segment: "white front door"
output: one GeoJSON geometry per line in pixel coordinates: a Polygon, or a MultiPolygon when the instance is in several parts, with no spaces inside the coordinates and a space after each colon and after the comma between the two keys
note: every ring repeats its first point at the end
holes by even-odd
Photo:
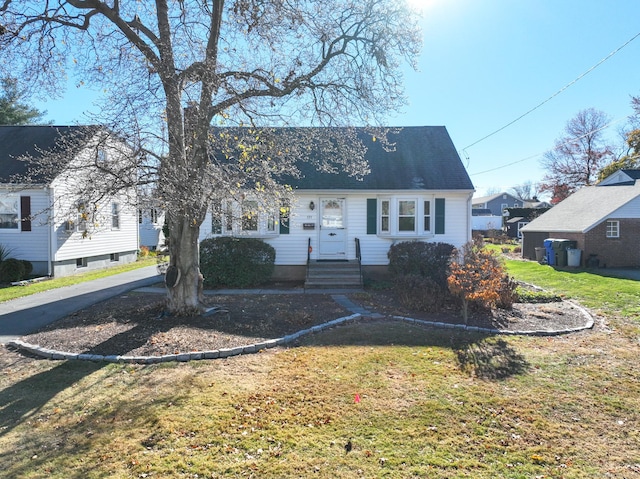
{"type": "Polygon", "coordinates": [[[345,213],[346,202],[345,198],[320,198],[320,212],[321,218],[319,236],[319,259],[347,259],[346,251],[347,247],[346,222],[346,217],[345,213]]]}

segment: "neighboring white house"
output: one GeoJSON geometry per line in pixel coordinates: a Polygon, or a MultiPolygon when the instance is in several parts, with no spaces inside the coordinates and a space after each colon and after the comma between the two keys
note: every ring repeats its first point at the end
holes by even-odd
{"type": "Polygon", "coordinates": [[[161,249],[165,243],[165,237],[162,229],[164,225],[165,213],[161,208],[157,207],[138,208],[139,241],[139,245],[147,247],[152,251],[161,249]]]}
{"type": "Polygon", "coordinates": [[[86,270],[106,267],[136,261],[138,245],[138,222],[135,208],[129,206],[131,196],[117,195],[106,198],[95,204],[78,197],[76,187],[83,175],[92,167],[95,172],[102,162],[116,162],[124,145],[112,139],[105,140],[104,130],[98,127],[62,126],[0,126],[0,244],[11,252],[10,256],[30,261],[35,275],[63,276],[86,270]],[[29,156],[31,161],[20,159],[29,156]]]}
{"type": "Polygon", "coordinates": [[[404,241],[444,242],[459,247],[471,240],[471,201],[474,188],[445,127],[406,127],[389,136],[389,141],[396,144],[394,151],[387,151],[369,137],[365,144],[367,148],[366,158],[372,171],[361,180],[346,175],[307,170],[301,178],[292,178],[285,181],[295,189],[295,199],[288,214],[284,215],[278,206],[270,212],[259,213],[256,203],[249,198],[242,203],[232,202],[222,205],[230,214],[208,214],[201,228],[200,240],[213,236],[241,236],[261,238],[276,249],[276,278],[296,279],[304,277],[308,261],[340,261],[357,259],[356,238],[359,242],[363,270],[371,273],[384,272],[388,263],[387,254],[391,245],[404,241]]]}

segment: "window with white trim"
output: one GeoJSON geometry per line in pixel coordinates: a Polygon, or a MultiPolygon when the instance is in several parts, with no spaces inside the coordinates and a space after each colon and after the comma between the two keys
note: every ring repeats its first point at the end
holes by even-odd
{"type": "Polygon", "coordinates": [[[606,223],[606,238],[619,238],[620,236],[620,228],[619,221],[617,220],[608,220],[606,223]]]}
{"type": "Polygon", "coordinates": [[[381,232],[386,233],[390,232],[390,200],[381,200],[381,221],[380,228],[381,232]]]}
{"type": "Polygon", "coordinates": [[[249,232],[258,232],[258,202],[253,200],[245,200],[242,204],[242,218],[241,225],[242,231],[249,232]]]}
{"type": "Polygon", "coordinates": [[[264,210],[257,200],[245,200],[240,203],[225,200],[217,203],[213,203],[211,209],[211,234],[230,236],[237,234],[245,236],[250,235],[258,236],[265,235],[274,235],[278,234],[278,224],[279,212],[275,210],[264,210]]]}
{"type": "Polygon", "coordinates": [[[77,217],[76,227],[76,231],[81,232],[87,232],[87,224],[89,217],[89,211],[88,206],[86,202],[80,201],[77,205],[78,210],[77,217]]]}
{"type": "Polygon", "coordinates": [[[114,229],[119,229],[120,227],[120,207],[119,203],[116,202],[112,202],[111,207],[111,228],[114,229]]]}
{"type": "Polygon", "coordinates": [[[426,233],[427,232],[431,231],[431,214],[430,201],[426,200],[423,203],[423,229],[426,233]]]}
{"type": "Polygon", "coordinates": [[[411,233],[416,231],[416,200],[398,200],[398,232],[403,233],[411,233]]]}
{"type": "Polygon", "coordinates": [[[396,198],[379,198],[377,208],[378,224],[377,222],[378,234],[383,235],[413,236],[427,234],[432,232],[434,221],[432,206],[432,199],[398,197],[396,198]]]}
{"type": "Polygon", "coordinates": [[[5,194],[0,196],[0,229],[12,229],[19,230],[19,197],[15,194],[5,194]]]}

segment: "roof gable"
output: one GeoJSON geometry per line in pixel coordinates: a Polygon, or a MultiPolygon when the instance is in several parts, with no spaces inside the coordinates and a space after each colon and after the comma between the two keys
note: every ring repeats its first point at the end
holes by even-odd
{"type": "MultiPolygon", "coordinates": [[[[20,157],[27,156],[37,161],[48,153],[59,153],[65,148],[69,149],[67,160],[71,158],[74,153],[83,146],[89,135],[95,131],[95,127],[75,126],[0,126],[0,183],[10,183],[15,176],[23,176],[27,174],[30,166],[29,162],[19,160],[20,157]]],[[[58,172],[52,171],[47,173],[41,173],[32,179],[37,183],[49,183],[58,172]]],[[[60,168],[65,167],[61,163],[60,168]]]]}
{"type": "Polygon", "coordinates": [[[582,188],[546,212],[535,219],[520,231],[559,232],[576,232],[583,233],[588,231],[623,206],[632,201],[636,200],[640,201],[640,182],[630,185],[622,184],[607,186],[588,186],[582,188]]]}
{"type": "Polygon", "coordinates": [[[500,200],[500,202],[508,201],[513,202],[517,201],[521,202],[521,200],[510,194],[505,192],[495,194],[491,195],[482,197],[476,197],[472,199],[472,204],[477,205],[482,204],[482,205],[490,203],[496,200],[500,200]],[[504,198],[505,195],[508,198],[504,198]]]}

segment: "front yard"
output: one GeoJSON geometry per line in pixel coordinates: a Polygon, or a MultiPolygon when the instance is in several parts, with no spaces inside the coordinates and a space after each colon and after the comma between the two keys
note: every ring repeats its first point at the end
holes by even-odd
{"type": "Polygon", "coordinates": [[[557,271],[532,263],[508,262],[509,271],[519,279],[538,283],[582,302],[600,314],[593,331],[558,337],[487,337],[425,329],[398,322],[357,323],[309,336],[298,346],[221,360],[144,366],[78,362],[51,362],[29,359],[7,351],[0,353],[0,459],[7,477],[219,478],[248,477],[273,478],[301,477],[574,478],[597,477],[640,478],[640,397],[639,320],[640,288],[637,282],[557,271]]]}

